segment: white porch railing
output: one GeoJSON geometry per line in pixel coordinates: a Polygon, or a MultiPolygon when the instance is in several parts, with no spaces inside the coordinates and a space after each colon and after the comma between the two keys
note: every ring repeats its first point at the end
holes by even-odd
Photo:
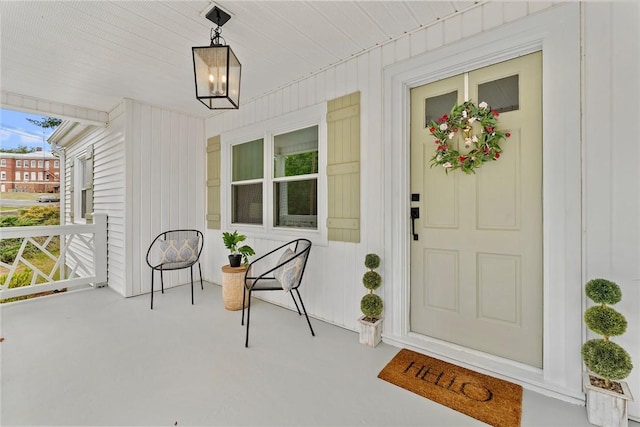
{"type": "Polygon", "coordinates": [[[93,224],[80,225],[13,227],[0,228],[0,239],[21,239],[20,246],[12,265],[0,261],[1,270],[0,277],[5,276],[0,285],[0,299],[5,299],[90,284],[98,286],[107,282],[107,216],[103,214],[93,214],[93,224]],[[18,269],[22,265],[28,268],[23,270],[32,272],[29,283],[19,283],[18,269]]]}

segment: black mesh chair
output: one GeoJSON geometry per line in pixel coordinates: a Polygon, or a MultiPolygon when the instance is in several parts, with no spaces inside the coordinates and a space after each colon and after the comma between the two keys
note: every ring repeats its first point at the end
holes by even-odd
{"type": "Polygon", "coordinates": [[[183,229],[166,231],[160,234],[154,239],[149,248],[146,257],[146,262],[152,270],[151,283],[151,309],[153,309],[154,279],[155,271],[160,271],[161,285],[162,294],[164,291],[163,271],[169,271],[190,268],[191,272],[191,302],[194,303],[193,286],[193,265],[197,263],[200,275],[201,288],[203,289],[202,274],[199,259],[203,246],[203,235],[199,230],[183,229]]]}
{"type": "Polygon", "coordinates": [[[248,347],[251,300],[252,293],[258,291],[267,291],[284,290],[289,292],[293,300],[299,315],[304,313],[312,335],[315,335],[298,289],[302,281],[311,247],[311,241],[304,239],[298,239],[287,243],[256,259],[250,263],[245,276],[244,282],[246,290],[243,294],[242,325],[244,325],[244,308],[246,303],[247,311],[247,317],[245,347],[248,347]],[[299,306],[293,293],[297,294],[301,306],[299,306]],[[248,297],[248,304],[245,302],[248,297]]]}

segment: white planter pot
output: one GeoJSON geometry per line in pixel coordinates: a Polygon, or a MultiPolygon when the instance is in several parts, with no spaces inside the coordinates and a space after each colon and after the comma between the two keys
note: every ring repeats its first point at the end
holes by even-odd
{"type": "Polygon", "coordinates": [[[376,321],[377,322],[372,323],[364,320],[364,316],[358,318],[360,343],[366,345],[370,347],[375,347],[381,342],[382,327],[383,319],[381,318],[376,321]]]}
{"type": "Polygon", "coordinates": [[[616,427],[628,427],[628,422],[627,401],[633,401],[633,397],[626,382],[619,381],[623,391],[623,394],[593,386],[590,382],[589,375],[597,376],[584,371],[583,376],[583,389],[586,394],[586,404],[588,419],[589,423],[599,426],[616,427]]]}

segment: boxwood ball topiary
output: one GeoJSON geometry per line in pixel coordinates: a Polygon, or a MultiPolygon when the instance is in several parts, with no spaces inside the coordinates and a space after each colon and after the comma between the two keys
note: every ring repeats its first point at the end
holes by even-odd
{"type": "Polygon", "coordinates": [[[585,311],[584,318],[585,322],[589,329],[601,335],[608,337],[621,335],[625,333],[627,328],[627,321],[625,317],[614,309],[607,306],[592,306],[585,311]]]}
{"type": "Polygon", "coordinates": [[[383,310],[383,304],[382,300],[378,295],[372,294],[366,294],[361,300],[361,310],[364,315],[368,317],[376,318],[380,316],[383,310]]]}
{"type": "Polygon", "coordinates": [[[585,291],[587,296],[596,303],[613,305],[621,300],[621,289],[616,283],[605,279],[592,279],[585,286],[585,291]]]}
{"type": "Polygon", "coordinates": [[[604,378],[611,380],[618,380],[626,378],[630,373],[633,367],[629,354],[621,347],[615,343],[598,339],[593,339],[586,342],[582,348],[582,357],[587,367],[594,373],[604,378]]]}
{"type": "Polygon", "coordinates": [[[364,263],[367,268],[371,269],[375,269],[379,267],[380,263],[380,258],[378,255],[371,253],[372,254],[367,254],[365,257],[365,261],[364,263]]]}
{"type": "Polygon", "coordinates": [[[362,281],[365,287],[370,290],[374,290],[378,289],[381,284],[382,278],[377,272],[373,271],[369,271],[364,274],[362,281]]]}

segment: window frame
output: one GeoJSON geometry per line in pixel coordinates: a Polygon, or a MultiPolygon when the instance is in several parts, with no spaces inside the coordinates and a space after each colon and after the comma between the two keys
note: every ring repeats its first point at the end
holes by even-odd
{"type": "Polygon", "coordinates": [[[229,230],[236,230],[252,238],[285,241],[303,237],[317,244],[328,245],[328,236],[326,221],[328,210],[328,201],[326,168],[327,164],[327,139],[326,104],[323,103],[246,127],[221,134],[221,159],[227,160],[222,162],[221,187],[223,189],[221,201],[223,227],[229,230]],[[276,179],[273,166],[274,150],[274,136],[303,129],[314,126],[318,126],[318,173],[285,178],[295,180],[317,178],[317,229],[274,226],[274,183],[282,181],[282,177],[276,179]],[[232,158],[233,146],[263,138],[263,178],[259,180],[251,180],[251,182],[262,181],[263,201],[263,221],[261,225],[237,223],[232,223],[232,158]]]}
{"type": "Polygon", "coordinates": [[[6,177],[6,173],[7,172],[3,171],[1,172],[0,173],[0,179],[1,181],[5,181],[7,180],[6,177]]]}
{"type": "MultiPolygon", "coordinates": [[[[73,223],[78,224],[88,224],[86,214],[91,212],[82,212],[82,197],[84,192],[86,195],[87,189],[92,189],[92,186],[86,187],[84,182],[85,174],[85,164],[90,161],[91,156],[87,148],[76,155],[73,160],[74,164],[73,171],[73,176],[70,178],[73,179],[73,223]]],[[[90,172],[92,175],[93,171],[90,172]]]]}
{"type": "Polygon", "coordinates": [[[2,158],[4,159],[0,159],[0,167],[6,167],[7,164],[6,159],[2,158]]]}

